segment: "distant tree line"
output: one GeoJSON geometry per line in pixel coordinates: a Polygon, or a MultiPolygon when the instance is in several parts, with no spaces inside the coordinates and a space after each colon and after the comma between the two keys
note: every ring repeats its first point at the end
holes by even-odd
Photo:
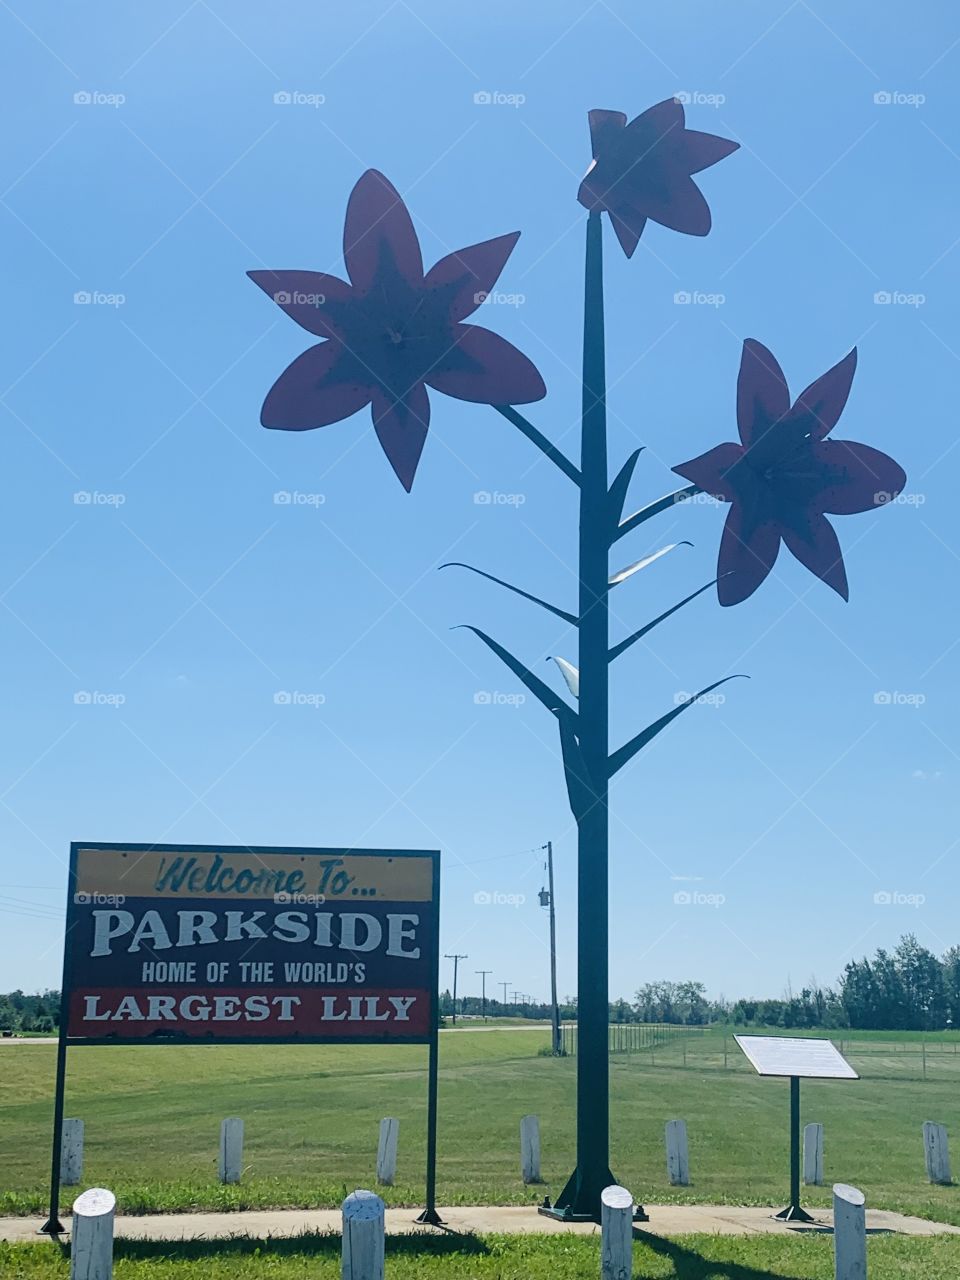
{"type": "MultiPolygon", "coordinates": [[[[473,1019],[485,1015],[490,1018],[550,1019],[552,1015],[550,1003],[528,997],[524,999],[511,997],[506,1003],[488,995],[485,1004],[480,996],[463,995],[458,991],[456,1005],[457,1016],[473,1019]]],[[[559,1004],[561,1020],[571,1020],[576,1018],[576,1001],[574,997],[566,996],[559,1004]]],[[[449,1020],[453,1012],[452,992],[445,990],[440,993],[440,1016],[449,1020]]]]}
{"type": "Polygon", "coordinates": [[[824,988],[813,982],[798,993],[789,990],[781,999],[707,1000],[703,983],[649,983],[637,991],[632,1007],[622,1000],[611,1006],[612,1021],[674,1022],[684,1024],[722,1022],[736,1025],[799,1028],[898,1030],[937,1030],[960,1025],[960,947],[951,947],[941,958],[919,944],[914,934],[904,935],[892,953],[879,948],[873,957],[848,962],[835,988],[824,988]]]}
{"type": "Polygon", "coordinates": [[[59,1019],[60,992],[47,991],[40,994],[28,995],[19,990],[6,994],[0,994],[0,1030],[14,1032],[33,1032],[48,1033],[56,1030],[59,1019]]]}
{"type": "MultiPolygon", "coordinates": [[[[610,1022],[668,1023],[683,1025],[725,1024],[806,1029],[939,1030],[952,1026],[960,1029],[960,947],[951,947],[941,958],[919,944],[915,936],[908,933],[891,953],[879,948],[873,957],[848,962],[834,989],[812,982],[797,993],[789,990],[781,999],[708,1000],[704,983],[653,981],[639,988],[632,1003],[622,998],[610,1003],[610,1022]]],[[[52,1032],[58,1026],[60,992],[50,991],[32,996],[17,991],[0,996],[0,1030],[19,1032],[52,1032]]],[[[505,1002],[488,996],[484,1005],[480,996],[457,994],[457,1015],[473,1019],[478,1017],[550,1019],[551,1004],[518,993],[505,1002]]],[[[576,1019],[576,998],[567,994],[559,1005],[563,1021],[576,1019]]],[[[440,994],[440,1015],[448,1020],[454,1012],[451,992],[447,989],[440,994]]]]}

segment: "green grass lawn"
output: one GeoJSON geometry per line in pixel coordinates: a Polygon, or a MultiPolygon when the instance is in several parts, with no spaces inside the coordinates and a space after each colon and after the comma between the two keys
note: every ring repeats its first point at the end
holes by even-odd
{"type": "MultiPolygon", "coordinates": [[[[389,1204],[422,1203],[426,1107],[426,1050],[414,1047],[294,1046],[137,1046],[71,1049],[66,1112],[86,1120],[86,1182],[112,1188],[123,1212],[285,1206],[335,1206],[353,1188],[373,1184],[378,1121],[387,1114],[400,1118],[399,1185],[382,1191],[389,1204]],[[228,1115],[241,1115],[246,1122],[245,1177],[238,1187],[222,1187],[215,1181],[219,1124],[228,1115]]],[[[730,1040],[723,1071],[723,1035],[712,1032],[648,1052],[611,1057],[612,1169],[639,1200],[783,1205],[788,1182],[787,1082],[756,1078],[730,1040]],[[662,1126],[673,1116],[688,1121],[692,1187],[671,1190],[666,1175],[662,1126]]],[[[440,1204],[530,1203],[558,1193],[574,1162],[575,1061],[540,1056],[548,1030],[458,1030],[441,1037],[440,1129],[438,1195],[440,1204]],[[530,1111],[541,1117],[545,1187],[523,1187],[519,1175],[519,1121],[530,1111]]],[[[960,1132],[960,1062],[952,1039],[930,1048],[927,1082],[920,1080],[916,1041],[864,1036],[846,1047],[864,1078],[860,1082],[804,1083],[802,1119],[825,1123],[825,1188],[807,1190],[807,1203],[826,1206],[832,1181],[848,1181],[865,1191],[868,1204],[960,1224],[960,1187],[931,1187],[925,1179],[920,1125],[929,1118],[960,1132]]],[[[39,1213],[45,1207],[55,1055],[52,1045],[0,1045],[0,1213],[39,1213]]],[[[66,1206],[77,1192],[65,1188],[66,1206]]]]}
{"type": "MultiPolygon", "coordinates": [[[[491,1236],[487,1237],[393,1238],[387,1242],[387,1274],[390,1280],[593,1280],[599,1273],[599,1239],[566,1235],[546,1237],[491,1236]]],[[[247,1241],[177,1244],[117,1242],[115,1280],[284,1280],[340,1280],[340,1240],[332,1236],[311,1236],[294,1240],[267,1242],[247,1241]]],[[[642,1280],[833,1280],[832,1240],[827,1236],[802,1238],[762,1237],[743,1239],[692,1236],[670,1241],[641,1238],[634,1247],[634,1278],[642,1280]]],[[[960,1272],[960,1238],[911,1239],[874,1236],[868,1245],[871,1280],[954,1280],[960,1272]]],[[[0,1274],[7,1280],[57,1280],[68,1275],[67,1257],[51,1242],[24,1246],[0,1246],[0,1274]]]]}

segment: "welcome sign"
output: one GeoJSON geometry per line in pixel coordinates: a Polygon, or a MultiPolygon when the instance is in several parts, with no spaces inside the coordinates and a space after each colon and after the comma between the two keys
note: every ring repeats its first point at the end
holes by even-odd
{"type": "Polygon", "coordinates": [[[431,1042],[435,1029],[439,946],[439,853],[427,851],[404,851],[131,845],[77,843],[72,845],[64,972],[65,1032],[70,1043],[136,1042],[170,1039],[227,1042],[431,1042]]]}

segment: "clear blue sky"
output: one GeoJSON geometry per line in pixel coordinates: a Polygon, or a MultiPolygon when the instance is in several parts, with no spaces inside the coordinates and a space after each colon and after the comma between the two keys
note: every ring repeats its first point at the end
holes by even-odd
{"type": "MultiPolygon", "coordinates": [[[[244,277],[248,268],[291,267],[338,271],[345,199],[364,168],[380,167],[407,197],[430,263],[450,249],[518,229],[524,233],[498,288],[523,300],[489,303],[480,317],[536,360],[550,391],[529,416],[574,451],[584,215],[574,198],[588,159],[587,109],[639,111],[673,93],[690,93],[689,125],[740,139],[742,150],[702,176],[715,227],[705,241],[650,227],[631,263],[606,240],[612,459],[645,444],[632,493],[637,505],[674,487],[669,467],[732,437],[740,340],[756,336],[778,355],[795,394],[858,343],[861,363],[837,434],[892,452],[908,471],[911,501],[874,514],[837,519],[852,587],[848,606],[786,555],[748,604],[724,611],[707,595],[616,665],[616,741],[669,709],[677,693],[742,670],[722,706],[693,709],[619,777],[614,794],[611,991],[629,996],[644,980],[702,978],[712,994],[780,994],[788,982],[833,981],[846,960],[913,930],[936,951],[958,940],[958,526],[955,497],[960,290],[958,227],[960,12],[940,0],[915,8],[755,0],[735,4],[411,3],[35,6],[14,2],[0,16],[5,55],[2,238],[7,323],[0,358],[3,405],[0,989],[58,984],[66,855],[70,839],[442,848],[444,951],[466,952],[467,990],[481,967],[525,992],[547,994],[548,971],[537,846],[552,837],[557,855],[562,992],[574,990],[574,840],[551,721],[538,705],[474,697],[517,693],[517,684],[458,622],[481,624],[546,674],[546,654],[573,655],[571,636],[540,611],[467,574],[434,571],[444,559],[465,559],[569,606],[574,602],[575,509],[570,486],[490,409],[433,396],[433,425],[412,496],[404,495],[374,439],[368,413],[301,437],[259,428],[259,404],[277,374],[311,341],[244,277]],[[521,905],[475,903],[475,894],[526,895],[521,905]],[[673,302],[680,291],[724,297],[721,304],[673,302]],[[476,503],[481,492],[522,496],[522,502],[476,503]],[[277,505],[279,490],[325,499],[277,505]],[[878,892],[926,900],[877,905],[878,892]],[[277,691],[323,697],[279,704],[277,691]],[[684,891],[722,904],[675,903],[684,891]]],[[[677,536],[694,542],[616,590],[617,635],[639,624],[712,577],[723,511],[684,507],[620,544],[624,563],[677,536]]]]}

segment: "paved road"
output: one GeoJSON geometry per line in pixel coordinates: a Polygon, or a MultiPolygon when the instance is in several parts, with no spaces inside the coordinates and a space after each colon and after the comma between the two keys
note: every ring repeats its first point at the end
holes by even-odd
{"type": "MultiPolygon", "coordinates": [[[[462,1034],[482,1032],[487,1033],[503,1032],[510,1033],[526,1032],[549,1033],[550,1029],[550,1023],[542,1024],[526,1024],[518,1026],[494,1026],[474,1025],[441,1028],[441,1034],[450,1033],[462,1034]]],[[[57,1036],[35,1036],[18,1038],[0,1038],[0,1047],[4,1046],[50,1044],[57,1045],[57,1036]]]]}

